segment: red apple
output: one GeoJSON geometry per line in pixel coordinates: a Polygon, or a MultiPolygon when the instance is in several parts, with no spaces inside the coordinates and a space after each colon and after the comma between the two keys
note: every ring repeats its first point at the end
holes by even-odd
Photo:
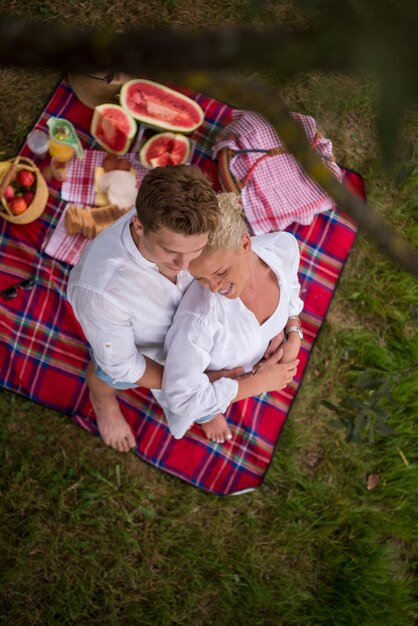
{"type": "Polygon", "coordinates": [[[7,200],[9,200],[15,196],[15,190],[12,185],[8,185],[4,193],[4,198],[7,200]]]}
{"type": "Polygon", "coordinates": [[[34,183],[35,179],[35,177],[33,173],[27,170],[21,170],[17,173],[16,178],[17,182],[22,186],[26,188],[29,188],[34,183]]]}
{"type": "Polygon", "coordinates": [[[28,191],[24,193],[23,194],[23,198],[28,206],[31,204],[35,194],[33,193],[35,192],[28,191]]]}
{"type": "Polygon", "coordinates": [[[8,205],[13,213],[16,215],[19,215],[26,211],[27,207],[27,203],[25,201],[23,197],[15,197],[9,201],[8,205]]]}

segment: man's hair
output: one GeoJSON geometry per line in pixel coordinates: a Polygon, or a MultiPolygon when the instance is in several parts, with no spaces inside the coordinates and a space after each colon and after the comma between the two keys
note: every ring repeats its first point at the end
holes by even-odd
{"type": "Polygon", "coordinates": [[[217,195],[220,213],[217,230],[212,234],[203,250],[203,254],[212,252],[218,249],[231,249],[241,245],[243,235],[248,231],[243,215],[242,208],[239,195],[232,193],[221,193],[217,195]]]}
{"type": "Polygon", "coordinates": [[[137,216],[146,232],[155,232],[162,227],[187,236],[214,232],[217,228],[219,213],[218,201],[210,181],[201,169],[196,166],[186,165],[168,165],[153,169],[145,176],[139,189],[136,201],[137,216]]]}

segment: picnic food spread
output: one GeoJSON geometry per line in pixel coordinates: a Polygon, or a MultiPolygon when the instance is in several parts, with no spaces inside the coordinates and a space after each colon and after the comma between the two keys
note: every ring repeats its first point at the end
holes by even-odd
{"type": "MultiPolygon", "coordinates": [[[[120,105],[110,101],[98,104],[94,109],[90,127],[90,134],[104,152],[102,163],[96,166],[90,183],[95,192],[91,204],[74,201],[68,204],[62,216],[62,221],[69,236],[80,234],[88,239],[94,237],[134,205],[137,193],[138,182],[141,178],[140,170],[170,164],[177,165],[189,162],[194,144],[183,133],[190,133],[203,123],[204,112],[196,102],[181,93],[156,82],[126,77],[119,96],[120,105]],[[126,154],[130,160],[118,158],[126,154]],[[139,132],[136,119],[140,121],[139,132]]],[[[31,142],[27,141],[27,146],[37,160],[41,161],[40,170],[30,159],[26,159],[26,164],[23,169],[20,158],[0,164],[0,216],[19,224],[25,224],[38,218],[44,209],[48,198],[47,179],[54,186],[70,179],[75,164],[92,150],[85,151],[73,123],[63,117],[50,116],[46,121],[48,135],[44,132],[45,126],[40,125],[31,132],[31,142]],[[32,138],[37,133],[45,137],[46,145],[42,151],[37,150],[32,138]]],[[[64,200],[71,200],[68,196],[61,195],[64,200]]]]}
{"type": "MultiPolygon", "coordinates": [[[[49,117],[46,123],[49,130],[49,153],[51,160],[44,172],[47,178],[63,183],[61,198],[69,203],[66,208],[70,215],[60,219],[70,237],[77,233],[90,239],[120,215],[114,210],[95,213],[95,207],[117,207],[122,212],[134,206],[139,185],[145,170],[166,165],[178,165],[191,162],[196,142],[187,136],[203,123],[205,114],[198,102],[174,89],[150,80],[129,77],[120,88],[119,103],[111,102],[98,104],[93,110],[90,126],[90,133],[102,150],[94,151],[98,157],[93,170],[76,166],[82,158],[94,150],[84,150],[75,128],[70,121],[59,117],[49,117]],[[92,193],[78,192],[90,185],[92,193]],[[87,213],[84,220],[79,216],[84,209],[87,213]]],[[[311,182],[282,146],[281,141],[269,123],[256,113],[235,110],[231,122],[224,127],[216,138],[213,154],[218,163],[220,186],[240,194],[248,223],[255,234],[283,229],[292,222],[310,223],[316,213],[332,208],[332,200],[311,182]]],[[[42,209],[36,201],[37,212],[28,212],[36,200],[36,192],[43,179],[40,170],[31,172],[32,161],[19,176],[12,166],[6,176],[0,168],[0,215],[16,223],[27,223],[40,216],[48,198],[42,195],[42,209]]],[[[301,124],[313,149],[321,154],[338,179],[342,174],[333,160],[331,143],[317,132],[315,120],[307,116],[292,114],[301,124]]]]}

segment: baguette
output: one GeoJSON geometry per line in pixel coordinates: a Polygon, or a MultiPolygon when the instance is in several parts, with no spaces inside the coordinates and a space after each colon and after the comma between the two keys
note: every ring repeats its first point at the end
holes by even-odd
{"type": "Polygon", "coordinates": [[[93,239],[108,226],[115,222],[118,218],[125,214],[130,209],[121,209],[116,205],[109,205],[101,207],[84,207],[74,204],[67,208],[64,218],[64,224],[68,234],[73,235],[80,233],[85,237],[89,239],[93,239]]]}

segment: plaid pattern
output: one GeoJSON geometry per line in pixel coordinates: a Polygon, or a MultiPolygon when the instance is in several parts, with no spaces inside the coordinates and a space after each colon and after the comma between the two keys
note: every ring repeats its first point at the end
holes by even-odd
{"type": "Polygon", "coordinates": [[[89,239],[85,238],[80,232],[70,237],[65,227],[65,214],[67,207],[71,205],[68,203],[63,210],[58,222],[49,238],[44,241],[42,245],[42,249],[47,255],[71,265],[75,265],[84,249],[89,244],[89,239]]]}
{"type": "MultiPolygon", "coordinates": [[[[260,114],[246,111],[234,111],[233,121],[218,134],[213,155],[219,158],[220,168],[220,181],[225,191],[234,191],[241,194],[243,206],[250,229],[256,235],[277,230],[284,230],[295,221],[301,224],[310,224],[316,214],[334,208],[334,203],[314,181],[307,176],[294,156],[288,153],[283,143],[272,126],[260,114]],[[272,155],[261,152],[276,149],[272,155]]],[[[333,160],[331,141],[323,137],[317,128],[313,117],[292,113],[293,118],[303,129],[312,149],[326,158],[325,162],[337,178],[341,179],[341,170],[333,160]]]]}
{"type": "MultiPolygon", "coordinates": [[[[301,352],[301,360],[296,381],[282,392],[241,401],[229,409],[228,416],[234,435],[232,442],[222,445],[209,443],[196,426],[182,440],[176,440],[169,434],[160,409],[147,390],[139,389],[120,392],[122,409],[137,437],[136,455],[153,465],[207,491],[219,494],[230,494],[259,487],[271,461],[278,439],[306,367],[310,352],[320,329],[345,261],[355,238],[355,228],[349,219],[338,210],[317,215],[310,226],[294,225],[291,229],[299,241],[301,252],[300,278],[305,306],[303,317],[305,336],[301,352]]],[[[3,387],[19,393],[32,400],[70,415],[75,423],[92,433],[98,434],[83,374],[89,358],[84,336],[65,297],[65,292],[70,266],[41,253],[41,245],[53,231],[65,206],[59,195],[59,183],[52,181],[47,209],[39,219],[27,226],[17,226],[0,219],[0,290],[5,289],[30,276],[35,276],[36,284],[32,291],[18,290],[16,298],[5,301],[0,298],[0,379],[3,387]]],[[[200,94],[183,91],[196,99],[206,112],[204,125],[193,135],[196,145],[193,161],[209,173],[218,189],[217,163],[210,158],[217,133],[230,121],[232,110],[229,106],[200,94]]],[[[92,112],[75,98],[69,85],[64,81],[59,84],[36,126],[42,129],[49,115],[63,116],[73,122],[85,147],[95,147],[88,132],[92,112]]],[[[345,171],[345,181],[364,195],[361,177],[345,171]]],[[[28,154],[27,146],[23,146],[21,154],[28,154]]]]}
{"type": "MultiPolygon", "coordinates": [[[[101,166],[106,153],[101,150],[86,150],[83,159],[74,159],[70,164],[68,170],[67,179],[63,182],[61,192],[61,198],[72,203],[91,206],[95,204],[96,194],[94,180],[95,168],[101,166]]],[[[123,157],[123,158],[129,161],[137,174],[137,184],[138,186],[147,172],[147,170],[139,164],[134,154],[130,153],[123,157]]]]}

